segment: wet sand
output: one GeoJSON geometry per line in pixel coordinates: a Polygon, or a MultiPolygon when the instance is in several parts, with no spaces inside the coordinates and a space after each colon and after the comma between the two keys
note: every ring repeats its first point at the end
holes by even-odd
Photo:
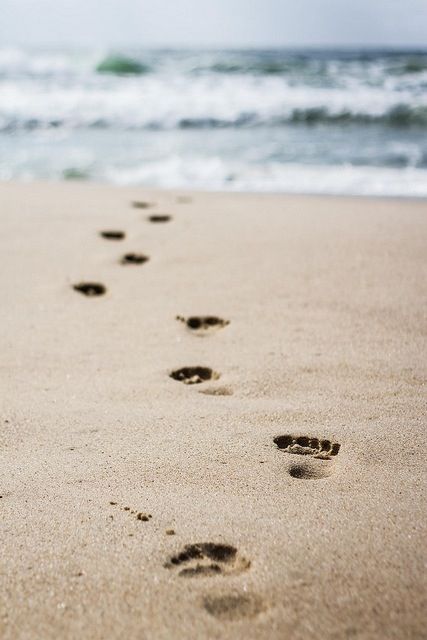
{"type": "Polygon", "coordinates": [[[2,425],[0,479],[1,510],[0,637],[10,639],[216,638],[317,640],[353,638],[399,640],[424,638],[426,625],[425,536],[425,437],[427,254],[427,205],[416,201],[161,192],[79,184],[11,184],[0,184],[2,312],[0,316],[2,425]]]}

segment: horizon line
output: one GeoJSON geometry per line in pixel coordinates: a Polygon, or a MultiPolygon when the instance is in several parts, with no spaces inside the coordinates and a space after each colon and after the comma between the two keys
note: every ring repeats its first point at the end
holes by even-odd
{"type": "Polygon", "coordinates": [[[228,50],[232,51],[259,50],[267,51],[307,49],[316,50],[324,50],[359,51],[363,50],[378,51],[393,51],[397,50],[427,52],[427,47],[426,43],[412,44],[398,43],[394,44],[368,43],[363,44],[353,43],[349,44],[335,43],[322,43],[298,44],[294,43],[280,44],[196,44],[189,45],[183,43],[163,44],[127,42],[89,44],[77,43],[28,43],[18,42],[0,44],[0,49],[19,47],[28,48],[42,48],[61,49],[68,48],[96,50],[102,48],[114,49],[119,48],[171,51],[177,50],[184,51],[200,50],[211,51],[221,51],[228,50]]]}

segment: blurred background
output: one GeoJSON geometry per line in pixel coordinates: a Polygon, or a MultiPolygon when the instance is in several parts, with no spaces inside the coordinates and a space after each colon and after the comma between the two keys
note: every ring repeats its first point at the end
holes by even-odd
{"type": "Polygon", "coordinates": [[[427,2],[423,0],[377,0],[331,1],[301,0],[297,6],[284,0],[209,2],[203,0],[157,1],[154,6],[142,0],[63,0],[2,0],[0,31],[0,180],[90,180],[163,187],[368,195],[427,196],[427,46],[427,2]]]}

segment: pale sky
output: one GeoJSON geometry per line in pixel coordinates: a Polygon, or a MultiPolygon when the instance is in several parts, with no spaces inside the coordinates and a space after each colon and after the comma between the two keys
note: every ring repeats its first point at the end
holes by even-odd
{"type": "Polygon", "coordinates": [[[58,45],[103,46],[219,46],[280,46],[307,45],[427,46],[427,0],[0,0],[0,46],[19,44],[54,46],[58,45]]]}

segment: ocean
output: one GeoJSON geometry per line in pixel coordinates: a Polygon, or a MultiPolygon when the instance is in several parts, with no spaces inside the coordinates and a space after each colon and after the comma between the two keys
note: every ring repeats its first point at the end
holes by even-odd
{"type": "Polygon", "coordinates": [[[0,48],[0,180],[92,180],[123,185],[145,185],[154,187],[262,191],[297,193],[427,197],[427,51],[282,49],[278,50],[124,50],[112,52],[75,50],[34,50],[19,48],[0,48]]]}

